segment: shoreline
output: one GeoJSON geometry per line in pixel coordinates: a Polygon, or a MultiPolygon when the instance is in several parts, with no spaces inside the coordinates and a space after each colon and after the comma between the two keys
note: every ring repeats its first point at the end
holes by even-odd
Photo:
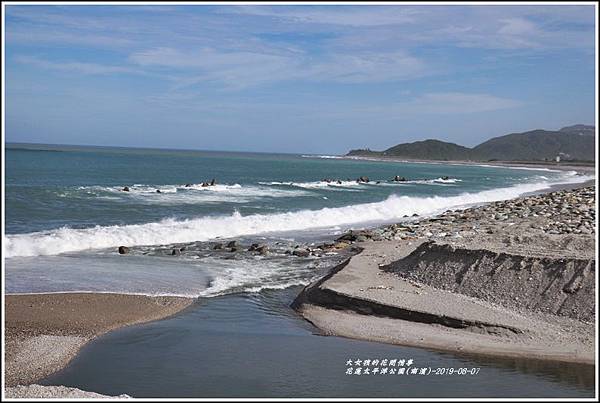
{"type": "MultiPolygon", "coordinates": [[[[510,200],[485,204],[458,212],[452,211],[412,224],[397,224],[380,228],[367,235],[368,240],[356,243],[362,250],[318,280],[307,286],[291,306],[325,334],[395,344],[454,352],[496,356],[519,357],[593,365],[595,361],[594,327],[595,231],[582,233],[579,227],[558,230],[544,227],[547,217],[510,217],[511,213],[532,201],[544,204],[544,200],[557,198],[560,211],[562,197],[569,199],[574,194],[593,191],[595,201],[595,188],[576,183],[574,189],[551,189],[510,200]],[[469,229],[449,235],[460,226],[482,227],[473,231],[469,229]],[[519,268],[515,276],[514,263],[519,268]]],[[[555,212],[546,214],[553,219],[560,215],[555,212]]]]}
{"type": "Polygon", "coordinates": [[[444,165],[462,165],[492,167],[515,168],[526,168],[539,170],[550,169],[559,171],[564,170],[579,170],[584,171],[595,170],[596,165],[596,161],[576,161],[572,162],[566,161],[557,163],[549,161],[492,161],[449,160],[445,161],[439,160],[433,160],[407,159],[392,156],[388,157],[380,156],[355,156],[343,155],[335,157],[338,159],[367,161],[394,162],[444,165]]]}
{"type": "Polygon", "coordinates": [[[157,297],[112,293],[41,293],[37,294],[10,294],[5,296],[5,388],[21,385],[30,385],[64,368],[77,355],[81,348],[97,337],[116,329],[132,325],[163,319],[179,313],[193,304],[195,300],[191,298],[175,297],[157,297]]]}
{"type": "MultiPolygon", "coordinates": [[[[6,351],[5,366],[6,388],[24,384],[31,384],[67,366],[83,346],[103,334],[122,327],[166,318],[182,311],[194,303],[195,299],[187,297],[169,296],[151,296],[143,294],[123,294],[107,292],[74,292],[5,294],[6,318],[5,347],[6,351]],[[61,305],[62,313],[70,311],[77,326],[64,317],[55,317],[51,323],[43,323],[43,317],[50,312],[57,313],[52,304],[61,305]],[[104,322],[98,327],[84,321],[101,317],[104,322]],[[37,310],[36,314],[26,313],[28,307],[37,310]],[[112,309],[121,310],[121,315],[114,316],[112,309]],[[32,355],[29,361],[23,360],[25,355],[32,355]],[[55,355],[47,356],[49,351],[55,351],[55,355]],[[118,303],[129,299],[129,304],[118,303]]],[[[329,310],[312,303],[295,303],[295,307],[303,317],[325,333],[386,343],[399,344],[465,353],[469,352],[484,355],[490,351],[490,345],[481,346],[471,349],[457,348],[464,336],[454,330],[444,335],[454,341],[451,349],[447,342],[437,340],[423,340],[423,334],[438,330],[439,325],[404,323],[416,339],[409,341],[369,332],[363,329],[385,328],[391,334],[397,332],[395,319],[385,319],[368,316],[373,321],[365,319],[365,314],[329,310]],[[362,321],[363,330],[357,333],[352,326],[362,321]]],[[[491,355],[514,356],[589,364],[595,363],[588,358],[589,350],[578,352],[574,360],[565,357],[564,352],[556,351],[551,354],[507,351],[506,346],[497,345],[491,355]]],[[[543,195],[562,190],[582,188],[595,185],[596,179],[581,183],[571,183],[552,185],[548,188],[519,196],[518,199],[533,195],[543,195]]],[[[381,252],[389,259],[399,247],[396,243],[381,252]]],[[[369,254],[370,243],[357,243],[359,247],[367,249],[362,253],[369,254]]],[[[433,217],[420,217],[412,224],[431,220],[433,217]]],[[[475,344],[480,336],[469,335],[468,340],[475,344]]],[[[499,202],[491,202],[467,210],[485,207],[499,202]]],[[[568,325],[585,329],[580,324],[572,321],[568,325]]],[[[567,326],[567,322],[552,325],[558,328],[567,326]]],[[[375,228],[379,230],[390,227],[389,223],[375,228]]],[[[589,174],[590,170],[582,171],[577,172],[589,174]]],[[[424,289],[421,284],[416,291],[424,289]]],[[[362,307],[367,310],[373,307],[362,307]]]]}

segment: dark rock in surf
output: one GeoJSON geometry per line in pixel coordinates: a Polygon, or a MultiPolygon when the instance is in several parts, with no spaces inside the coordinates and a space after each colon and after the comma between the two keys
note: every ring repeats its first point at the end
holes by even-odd
{"type": "Polygon", "coordinates": [[[238,244],[237,240],[233,240],[229,242],[226,245],[226,247],[231,248],[238,246],[238,244]]]}
{"type": "Polygon", "coordinates": [[[127,192],[131,191],[130,190],[129,187],[125,186],[126,187],[123,187],[122,191],[127,192]]]}
{"type": "Polygon", "coordinates": [[[291,253],[294,255],[300,257],[307,257],[310,255],[310,251],[306,249],[296,249],[291,253]]]}
{"type": "Polygon", "coordinates": [[[177,256],[181,254],[181,253],[180,249],[176,248],[172,250],[171,255],[173,256],[177,256]]]}
{"type": "Polygon", "coordinates": [[[129,248],[125,246],[119,246],[118,251],[119,254],[125,254],[129,253],[129,248]]]}
{"type": "Polygon", "coordinates": [[[269,250],[267,246],[266,245],[262,245],[255,249],[255,251],[262,255],[267,255],[269,252],[269,250]]]}
{"type": "Polygon", "coordinates": [[[223,245],[222,243],[218,243],[213,246],[213,250],[218,250],[223,249],[223,245]]]}

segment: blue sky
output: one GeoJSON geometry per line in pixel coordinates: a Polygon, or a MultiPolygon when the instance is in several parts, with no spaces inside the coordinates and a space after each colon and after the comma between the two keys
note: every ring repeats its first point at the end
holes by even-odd
{"type": "Polygon", "coordinates": [[[591,5],[478,6],[404,5],[375,6],[307,5],[65,6],[6,5],[6,141],[304,153],[342,153],[352,148],[383,149],[398,143],[435,138],[471,146],[498,135],[538,128],[555,129],[575,123],[594,124],[595,7],[591,5]]]}

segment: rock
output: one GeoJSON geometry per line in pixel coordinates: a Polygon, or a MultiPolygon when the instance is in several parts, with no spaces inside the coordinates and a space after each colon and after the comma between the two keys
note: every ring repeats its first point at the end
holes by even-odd
{"type": "Polygon", "coordinates": [[[253,243],[248,249],[248,251],[254,251],[258,249],[260,245],[257,243],[253,243]]]}
{"type": "Polygon", "coordinates": [[[125,254],[129,253],[129,248],[125,246],[119,246],[118,251],[119,254],[125,254]]]}
{"type": "Polygon", "coordinates": [[[310,255],[310,251],[306,249],[296,249],[291,253],[294,255],[300,257],[307,257],[310,255]]]}
{"type": "Polygon", "coordinates": [[[262,245],[255,249],[255,251],[262,255],[267,255],[269,252],[269,250],[267,246],[266,245],[262,245]]]}
{"type": "Polygon", "coordinates": [[[185,187],[190,187],[193,185],[189,183],[187,183],[186,185],[185,183],[185,187]]]}
{"type": "Polygon", "coordinates": [[[232,247],[228,250],[231,252],[237,252],[239,249],[236,247],[232,247]]]}
{"type": "Polygon", "coordinates": [[[213,246],[213,250],[218,250],[223,249],[223,245],[222,243],[218,243],[213,246]]]}
{"type": "Polygon", "coordinates": [[[125,186],[126,187],[123,187],[122,191],[127,192],[131,191],[130,190],[129,187],[125,186]]]}
{"type": "Polygon", "coordinates": [[[157,188],[156,193],[162,193],[160,189],[158,189],[157,188]]]}
{"type": "Polygon", "coordinates": [[[216,182],[214,178],[213,178],[210,183],[210,186],[215,186],[216,182]]]}
{"type": "Polygon", "coordinates": [[[177,256],[181,254],[181,253],[180,249],[176,248],[172,250],[171,255],[173,256],[177,256]]]}
{"type": "Polygon", "coordinates": [[[238,244],[237,240],[233,240],[229,242],[228,242],[226,246],[226,247],[231,248],[238,246],[238,244]]]}

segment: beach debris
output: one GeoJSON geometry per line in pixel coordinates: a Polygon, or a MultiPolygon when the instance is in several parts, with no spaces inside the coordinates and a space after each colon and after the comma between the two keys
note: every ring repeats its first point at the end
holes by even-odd
{"type": "Polygon", "coordinates": [[[125,246],[119,246],[118,249],[118,253],[121,254],[125,254],[129,253],[129,248],[125,246]]]}

